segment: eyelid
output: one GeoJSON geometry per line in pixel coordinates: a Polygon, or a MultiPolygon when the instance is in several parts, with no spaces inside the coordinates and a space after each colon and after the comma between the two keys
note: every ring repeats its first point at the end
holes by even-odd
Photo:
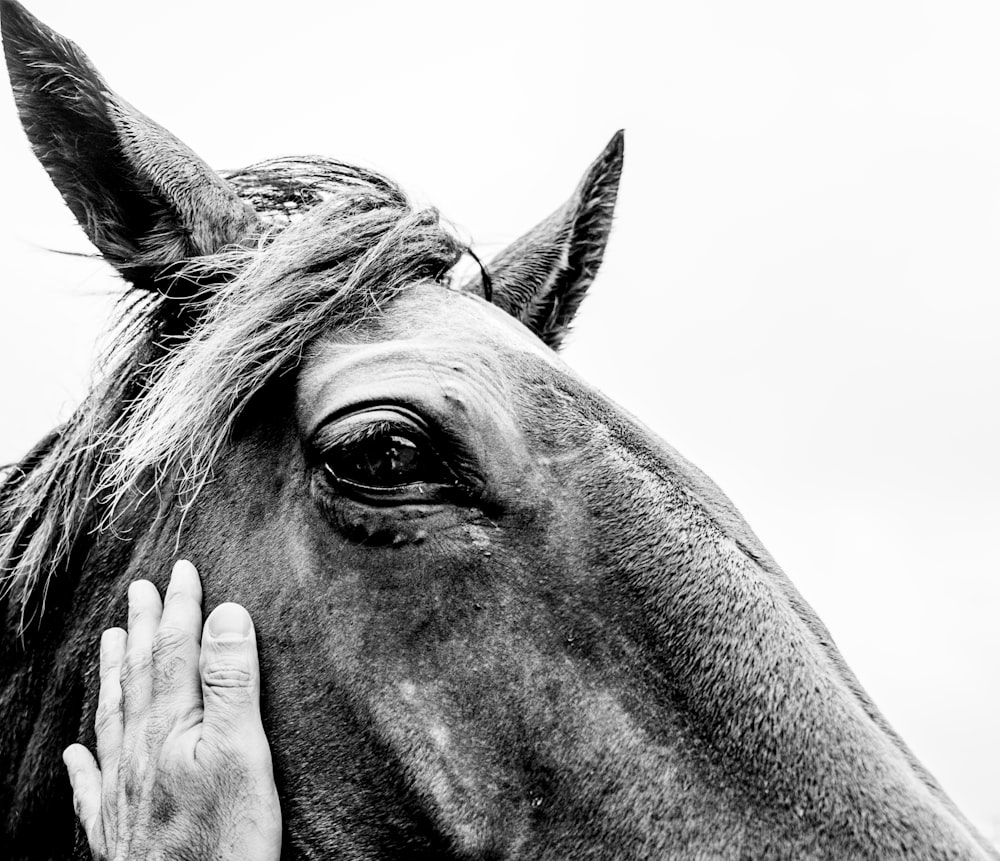
{"type": "Polygon", "coordinates": [[[418,434],[430,442],[431,435],[425,422],[413,412],[404,408],[381,404],[377,406],[356,408],[331,415],[312,435],[310,446],[314,451],[320,454],[336,446],[348,444],[374,437],[379,433],[403,430],[418,434]],[[345,427],[348,422],[352,423],[345,427]]]}

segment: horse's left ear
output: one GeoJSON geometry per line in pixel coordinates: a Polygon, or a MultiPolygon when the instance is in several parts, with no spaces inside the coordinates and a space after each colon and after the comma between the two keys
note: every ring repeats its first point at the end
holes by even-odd
{"type": "Polygon", "coordinates": [[[0,0],[0,23],[8,69],[19,114],[34,151],[90,239],[106,259],[127,278],[140,285],[151,286],[147,276],[188,257],[208,254],[252,236],[258,221],[252,208],[240,199],[235,190],[177,138],[115,94],[78,47],[36,19],[14,0],[0,0]]]}
{"type": "MultiPolygon", "coordinates": [[[[599,269],[610,230],[624,158],[624,131],[619,131],[612,138],[596,161],[590,166],[576,190],[566,204],[495,257],[488,267],[493,303],[525,324],[550,346],[557,350],[565,336],[584,296],[599,269]]],[[[478,276],[462,289],[484,295],[482,277],[478,276]]]]}

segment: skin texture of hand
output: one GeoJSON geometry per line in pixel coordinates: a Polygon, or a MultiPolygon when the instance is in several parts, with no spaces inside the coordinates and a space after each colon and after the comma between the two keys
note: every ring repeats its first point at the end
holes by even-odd
{"type": "Polygon", "coordinates": [[[129,588],[128,632],[116,627],[104,632],[101,642],[99,702],[96,715],[97,761],[83,745],[73,744],[63,753],[74,793],[74,805],[95,858],[117,861],[144,859],[212,859],[219,861],[277,861],[280,855],[281,814],[259,708],[259,673],[254,626],[245,609],[229,602],[214,608],[202,630],[201,585],[197,571],[189,562],[177,562],[163,602],[150,581],[134,581],[129,588]]]}

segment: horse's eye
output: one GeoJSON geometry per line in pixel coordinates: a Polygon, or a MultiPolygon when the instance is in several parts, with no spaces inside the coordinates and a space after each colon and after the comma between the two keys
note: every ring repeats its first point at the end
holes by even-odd
{"type": "Polygon", "coordinates": [[[378,429],[374,434],[338,446],[325,457],[325,466],[334,478],[373,488],[391,489],[436,478],[424,463],[425,457],[421,447],[421,442],[401,433],[378,429]]]}
{"type": "Polygon", "coordinates": [[[326,481],[335,492],[376,504],[394,504],[443,501],[443,497],[458,488],[455,476],[436,449],[426,424],[415,414],[401,407],[364,409],[333,420],[321,429],[313,443],[317,459],[322,465],[326,481]]]}

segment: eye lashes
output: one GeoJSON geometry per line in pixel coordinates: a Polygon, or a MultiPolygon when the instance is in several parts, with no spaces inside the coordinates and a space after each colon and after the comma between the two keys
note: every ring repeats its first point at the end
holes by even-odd
{"type": "Polygon", "coordinates": [[[381,435],[390,435],[402,431],[413,434],[414,428],[386,420],[379,420],[374,422],[362,424],[358,427],[349,429],[329,441],[329,446],[347,446],[373,439],[381,435]]]}

